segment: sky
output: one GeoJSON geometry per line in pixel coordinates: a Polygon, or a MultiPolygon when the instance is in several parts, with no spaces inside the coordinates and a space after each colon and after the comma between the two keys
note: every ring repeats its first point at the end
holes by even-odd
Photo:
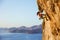
{"type": "Polygon", "coordinates": [[[0,0],[0,27],[16,27],[25,26],[29,27],[34,25],[38,25],[42,23],[42,21],[38,19],[37,15],[36,14],[38,10],[38,9],[37,5],[36,0],[0,0]]]}

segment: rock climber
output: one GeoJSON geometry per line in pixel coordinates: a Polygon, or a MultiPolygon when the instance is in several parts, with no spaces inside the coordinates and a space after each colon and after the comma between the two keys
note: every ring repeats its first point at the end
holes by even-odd
{"type": "Polygon", "coordinates": [[[44,19],[45,18],[45,14],[41,14],[43,13],[39,11],[38,10],[37,15],[39,18],[40,19],[44,19]]]}

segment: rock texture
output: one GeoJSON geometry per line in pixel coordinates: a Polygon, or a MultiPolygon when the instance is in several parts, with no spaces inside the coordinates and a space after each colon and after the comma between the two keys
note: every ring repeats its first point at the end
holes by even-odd
{"type": "Polygon", "coordinates": [[[42,40],[60,40],[60,0],[37,0],[37,3],[39,11],[43,11],[42,10],[44,11],[46,15],[44,19],[43,17],[43,23],[42,24],[43,28],[42,26],[42,31],[43,37],[42,35],[42,40]]]}

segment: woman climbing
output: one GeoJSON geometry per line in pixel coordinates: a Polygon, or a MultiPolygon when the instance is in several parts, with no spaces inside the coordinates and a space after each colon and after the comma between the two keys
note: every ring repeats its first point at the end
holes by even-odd
{"type": "Polygon", "coordinates": [[[39,18],[40,19],[44,19],[45,18],[45,14],[43,14],[43,12],[38,11],[37,14],[39,18]]]}

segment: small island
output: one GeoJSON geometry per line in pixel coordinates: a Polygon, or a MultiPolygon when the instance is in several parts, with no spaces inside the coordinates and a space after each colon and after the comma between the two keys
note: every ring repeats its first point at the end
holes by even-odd
{"type": "Polygon", "coordinates": [[[31,27],[27,27],[23,26],[17,28],[13,27],[14,28],[9,28],[9,32],[14,33],[26,33],[31,34],[38,33],[42,33],[42,30],[41,25],[35,25],[31,27]]]}
{"type": "Polygon", "coordinates": [[[19,27],[15,28],[17,27],[7,28],[0,28],[0,33],[2,32],[6,32],[5,33],[7,32],[12,33],[22,33],[33,34],[42,33],[42,27],[41,29],[42,25],[35,25],[30,27],[22,26],[19,27]]]}

